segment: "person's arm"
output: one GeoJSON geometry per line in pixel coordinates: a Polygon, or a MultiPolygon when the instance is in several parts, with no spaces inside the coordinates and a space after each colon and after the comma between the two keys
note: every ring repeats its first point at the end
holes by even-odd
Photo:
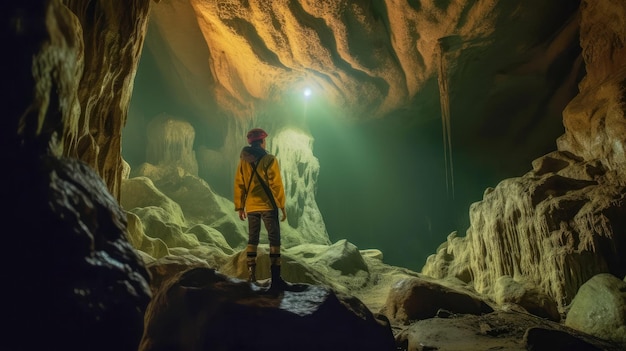
{"type": "Polygon", "coordinates": [[[246,218],[245,207],[245,195],[246,190],[245,187],[245,183],[243,173],[243,164],[241,160],[240,160],[237,168],[235,173],[234,190],[234,196],[233,200],[235,207],[235,211],[238,211],[239,217],[242,221],[246,218]]]}
{"type": "Polygon", "coordinates": [[[274,197],[277,207],[281,210],[282,214],[281,222],[286,219],[286,214],[285,205],[286,201],[285,192],[279,165],[278,160],[274,157],[268,167],[266,172],[269,185],[271,191],[274,197]]]}

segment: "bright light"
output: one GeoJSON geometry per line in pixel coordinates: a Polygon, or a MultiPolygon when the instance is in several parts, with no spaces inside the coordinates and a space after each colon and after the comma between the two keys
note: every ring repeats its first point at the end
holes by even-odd
{"type": "Polygon", "coordinates": [[[305,97],[307,98],[311,96],[312,92],[311,88],[308,88],[308,87],[304,89],[304,93],[303,91],[305,97]]]}

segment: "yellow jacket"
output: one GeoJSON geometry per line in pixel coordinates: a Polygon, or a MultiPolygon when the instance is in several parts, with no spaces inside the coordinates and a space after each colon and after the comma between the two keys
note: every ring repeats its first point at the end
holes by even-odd
{"type": "MultiPolygon", "coordinates": [[[[269,211],[274,209],[268,196],[260,183],[258,178],[253,172],[253,165],[242,158],[241,157],[235,174],[234,195],[234,202],[236,211],[243,209],[247,212],[269,211]],[[250,189],[247,188],[250,182],[250,189]]],[[[256,170],[273,194],[278,209],[285,209],[285,193],[279,166],[278,161],[272,154],[267,154],[260,159],[256,170]]]]}

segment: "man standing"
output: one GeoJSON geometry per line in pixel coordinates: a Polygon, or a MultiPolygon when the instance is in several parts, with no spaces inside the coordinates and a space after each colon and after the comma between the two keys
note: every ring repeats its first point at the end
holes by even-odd
{"type": "Polygon", "coordinates": [[[286,220],[285,201],[285,193],[278,161],[275,156],[267,153],[266,148],[266,139],[268,135],[263,129],[255,128],[247,132],[247,140],[250,145],[243,148],[240,155],[240,159],[235,175],[234,198],[235,210],[239,212],[239,217],[242,221],[248,218],[249,236],[247,248],[247,264],[250,282],[256,282],[256,260],[262,220],[267,231],[270,245],[271,277],[271,284],[270,289],[283,289],[287,286],[280,274],[280,239],[280,225],[278,217],[279,208],[282,213],[281,221],[286,220]]]}

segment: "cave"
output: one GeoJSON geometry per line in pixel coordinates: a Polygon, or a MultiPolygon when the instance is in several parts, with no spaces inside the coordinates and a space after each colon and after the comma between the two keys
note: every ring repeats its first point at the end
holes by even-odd
{"type": "MultiPolygon", "coordinates": [[[[9,46],[2,84],[8,113],[3,156],[7,166],[5,190],[10,258],[19,268],[10,268],[10,317],[16,329],[9,343],[17,349],[60,348],[70,349],[177,350],[313,349],[480,350],[485,348],[618,350],[626,345],[626,259],[625,155],[626,5],[613,0],[504,3],[485,1],[392,1],[134,0],[120,4],[99,0],[44,0],[3,5],[3,37],[9,46]],[[247,131],[258,126],[268,131],[268,150],[280,161],[287,197],[287,220],[281,223],[283,242],[283,275],[293,288],[277,295],[245,281],[246,222],[238,219],[232,202],[234,173],[247,131]],[[278,336],[263,318],[283,331],[278,336]]],[[[268,239],[262,238],[258,260],[260,279],[269,279],[268,239]]]]}

